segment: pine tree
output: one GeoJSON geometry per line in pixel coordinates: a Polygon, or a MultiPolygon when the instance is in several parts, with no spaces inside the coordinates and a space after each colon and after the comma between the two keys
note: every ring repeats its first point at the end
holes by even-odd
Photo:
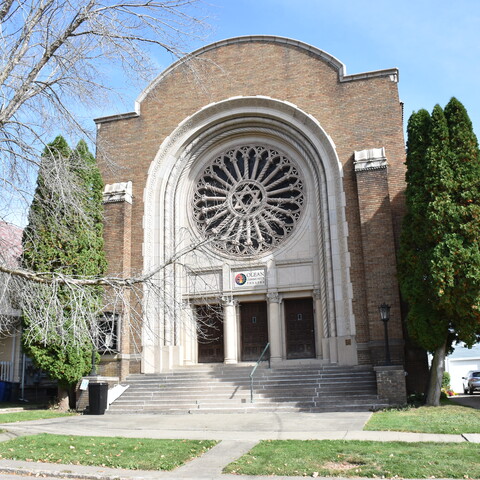
{"type": "Polygon", "coordinates": [[[443,111],[439,105],[435,106],[431,116],[424,109],[410,116],[408,128],[406,194],[407,213],[404,220],[399,260],[399,276],[402,293],[409,306],[407,321],[409,333],[418,344],[433,354],[427,403],[431,405],[439,405],[440,393],[445,356],[451,350],[453,343],[461,341],[470,346],[480,338],[480,253],[478,239],[480,235],[480,159],[478,145],[467,113],[459,101],[453,98],[443,111]]]}
{"type": "MultiPolygon", "coordinates": [[[[94,158],[83,140],[73,152],[63,137],[59,136],[45,149],[39,171],[35,195],[30,209],[28,225],[24,231],[23,244],[23,266],[38,272],[43,272],[47,277],[53,273],[73,276],[92,277],[103,275],[107,267],[103,249],[102,196],[102,180],[94,158]],[[59,164],[66,165],[64,174],[71,176],[72,191],[68,194],[76,196],[77,202],[62,203],[63,192],[59,192],[45,181],[45,171],[59,164]]],[[[74,292],[66,285],[59,286],[55,292],[56,308],[54,314],[61,319],[62,328],[50,328],[46,339],[40,337],[37,317],[31,319],[28,314],[24,314],[23,342],[25,351],[32,359],[36,365],[59,382],[59,402],[66,408],[67,395],[79,379],[90,371],[92,364],[92,339],[86,336],[79,341],[74,331],[75,326],[71,320],[73,309],[81,309],[86,318],[95,318],[101,309],[102,291],[99,287],[86,288],[88,292],[72,299],[74,292]]]]}

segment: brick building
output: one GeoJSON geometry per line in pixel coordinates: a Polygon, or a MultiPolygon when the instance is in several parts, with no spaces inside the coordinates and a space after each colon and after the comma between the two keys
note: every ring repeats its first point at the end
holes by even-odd
{"type": "Polygon", "coordinates": [[[396,252],[404,203],[405,155],[401,104],[398,97],[398,70],[390,69],[349,75],[341,61],[315,47],[282,37],[253,36],[228,39],[202,48],[169,67],[139,96],[134,112],[97,119],[98,155],[106,187],[106,245],[111,273],[126,275],[149,271],[191,245],[197,246],[155,277],[162,295],[144,298],[141,330],[129,327],[129,312],[122,312],[119,354],[104,358],[104,374],[124,376],[129,372],[157,373],[177,366],[216,362],[235,363],[257,359],[268,340],[272,363],[314,362],[343,365],[379,365],[384,363],[384,331],[377,307],[384,302],[391,305],[391,319],[388,325],[392,360],[396,365],[404,363],[404,345],[396,270],[396,252]]]}

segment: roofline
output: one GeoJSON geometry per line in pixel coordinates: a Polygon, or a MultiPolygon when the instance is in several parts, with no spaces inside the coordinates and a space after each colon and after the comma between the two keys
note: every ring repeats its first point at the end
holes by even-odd
{"type": "Polygon", "coordinates": [[[301,41],[285,37],[266,35],[250,35],[229,38],[212,43],[202,47],[182,57],[164,70],[143,90],[137,98],[135,104],[135,112],[124,114],[115,115],[93,119],[98,124],[113,121],[138,117],[140,112],[140,105],[145,98],[156,86],[160,81],[174,70],[186,62],[211,50],[221,47],[236,44],[257,42],[283,44],[300,48],[318,57],[337,71],[339,80],[342,83],[346,82],[364,80],[379,77],[389,77],[391,81],[398,83],[399,79],[399,73],[398,68],[392,68],[347,75],[346,66],[339,59],[316,47],[301,41]]]}
{"type": "Polygon", "coordinates": [[[131,112],[118,114],[102,117],[96,118],[93,121],[97,124],[107,123],[112,121],[116,121],[125,119],[136,118],[139,116],[139,112],[133,111],[135,112],[131,112]]]}

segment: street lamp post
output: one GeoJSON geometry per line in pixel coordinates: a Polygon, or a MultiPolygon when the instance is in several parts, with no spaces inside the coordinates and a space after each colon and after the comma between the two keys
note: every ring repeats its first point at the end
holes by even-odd
{"type": "Polygon", "coordinates": [[[92,351],[92,369],[89,375],[90,376],[96,376],[98,375],[96,365],[96,349],[94,344],[92,351]]]}
{"type": "Polygon", "coordinates": [[[389,343],[388,333],[388,329],[387,325],[390,318],[390,306],[383,302],[379,307],[380,315],[381,319],[384,324],[385,346],[385,365],[391,365],[391,361],[389,343]]]}
{"type": "Polygon", "coordinates": [[[92,329],[92,369],[89,376],[98,376],[96,364],[96,357],[98,346],[98,333],[92,329]]]}

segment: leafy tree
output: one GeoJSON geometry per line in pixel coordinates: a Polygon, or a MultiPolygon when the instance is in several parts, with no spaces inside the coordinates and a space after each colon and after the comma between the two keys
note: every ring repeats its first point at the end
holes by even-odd
{"type": "MultiPolygon", "coordinates": [[[[39,172],[36,191],[29,215],[29,223],[24,232],[23,243],[23,263],[25,267],[49,277],[53,271],[66,276],[91,278],[104,275],[106,267],[103,248],[102,199],[103,184],[94,158],[82,140],[73,152],[63,137],[58,136],[45,150],[39,172]],[[64,174],[71,176],[70,181],[78,198],[73,207],[60,201],[61,193],[47,186],[44,181],[44,173],[60,164],[66,166],[64,174]]],[[[24,311],[24,328],[23,339],[24,349],[38,367],[47,372],[51,378],[58,380],[59,388],[59,401],[63,408],[67,407],[67,394],[78,380],[90,370],[92,363],[92,342],[90,337],[83,334],[79,342],[78,326],[75,320],[79,310],[90,325],[90,332],[96,328],[96,319],[102,305],[102,291],[100,286],[86,287],[79,296],[77,290],[71,289],[68,284],[59,285],[54,294],[56,302],[51,301],[52,289],[45,289],[43,299],[40,287],[33,309],[24,311]],[[50,326],[38,325],[38,311],[50,307],[50,314],[61,318],[50,326]]]]}
{"type": "Polygon", "coordinates": [[[431,116],[424,109],[411,115],[408,123],[406,213],[402,233],[399,266],[399,277],[402,293],[409,306],[407,324],[410,335],[424,348],[433,354],[427,405],[439,405],[445,357],[455,342],[462,341],[471,346],[480,339],[480,246],[478,240],[480,236],[480,158],[477,139],[474,135],[471,122],[463,105],[453,97],[443,111],[439,105],[435,106],[431,116]]]}

